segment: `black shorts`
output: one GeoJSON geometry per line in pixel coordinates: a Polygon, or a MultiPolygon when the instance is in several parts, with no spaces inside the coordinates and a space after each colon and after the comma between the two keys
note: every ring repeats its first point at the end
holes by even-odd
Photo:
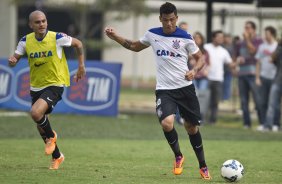
{"type": "Polygon", "coordinates": [[[51,87],[44,88],[43,90],[37,91],[30,91],[30,93],[32,100],[32,105],[40,98],[47,102],[49,108],[48,109],[45,114],[47,114],[51,113],[56,104],[62,99],[62,96],[64,89],[63,87],[49,86],[51,87]]]}
{"type": "Polygon", "coordinates": [[[201,121],[200,108],[198,99],[196,95],[195,88],[193,84],[190,85],[182,88],[169,90],[156,90],[156,112],[160,122],[168,116],[176,113],[178,107],[181,117],[182,117],[187,121],[195,125],[200,125],[201,121]]]}

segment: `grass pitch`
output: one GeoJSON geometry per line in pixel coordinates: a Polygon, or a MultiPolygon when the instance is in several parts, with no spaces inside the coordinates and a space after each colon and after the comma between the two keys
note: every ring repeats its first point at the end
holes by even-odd
{"type": "Polygon", "coordinates": [[[58,133],[58,144],[60,149],[64,154],[66,158],[61,168],[56,171],[48,170],[50,158],[44,155],[44,145],[36,130],[35,126],[30,117],[26,116],[16,117],[0,117],[0,183],[62,183],[129,184],[145,184],[149,183],[156,184],[188,183],[192,184],[205,183],[226,183],[220,176],[220,166],[226,159],[237,159],[245,166],[245,174],[240,183],[273,183],[277,184],[281,183],[282,173],[281,145],[282,133],[260,133],[249,130],[242,130],[241,121],[236,115],[220,115],[218,124],[214,126],[204,125],[201,129],[207,161],[213,179],[207,182],[200,179],[196,158],[183,127],[175,125],[179,135],[181,149],[186,158],[183,174],[175,177],[172,173],[173,155],[165,140],[155,115],[122,115],[117,118],[110,118],[90,116],[66,115],[52,115],[50,119],[52,126],[58,133]]]}

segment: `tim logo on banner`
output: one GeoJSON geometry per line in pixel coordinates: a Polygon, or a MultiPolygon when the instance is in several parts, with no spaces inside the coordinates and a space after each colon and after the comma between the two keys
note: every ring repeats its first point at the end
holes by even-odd
{"type": "Polygon", "coordinates": [[[69,66],[71,78],[71,83],[70,87],[66,88],[63,95],[63,101],[69,109],[67,110],[70,112],[88,114],[115,116],[118,114],[118,104],[120,88],[120,77],[122,65],[121,64],[113,63],[90,62],[86,62],[86,77],[82,80],[77,83],[72,80],[77,70],[77,62],[73,62],[76,64],[69,66]]]}
{"type": "MultiPolygon", "coordinates": [[[[115,110],[113,109],[109,110],[109,108],[115,104],[118,100],[116,95],[118,92],[119,86],[119,82],[114,74],[102,68],[98,68],[94,67],[93,68],[87,67],[86,70],[86,75],[85,79],[78,82],[78,83],[71,81],[71,86],[68,88],[66,88],[63,97],[64,102],[69,106],[75,109],[83,111],[98,111],[105,110],[109,112],[115,110]]],[[[71,79],[76,72],[76,70],[71,72],[71,79]]]]}

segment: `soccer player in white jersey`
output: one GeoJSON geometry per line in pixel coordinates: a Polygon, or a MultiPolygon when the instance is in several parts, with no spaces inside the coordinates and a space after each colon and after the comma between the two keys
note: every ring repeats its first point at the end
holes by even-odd
{"type": "Polygon", "coordinates": [[[70,85],[70,76],[66,58],[62,47],[69,47],[71,46],[75,48],[77,52],[79,65],[77,72],[75,75],[76,81],[84,77],[85,73],[83,47],[82,42],[63,33],[58,33],[48,30],[47,29],[47,20],[45,14],[41,11],[36,10],[31,13],[29,17],[29,25],[33,32],[23,37],[19,42],[16,50],[13,56],[11,56],[8,60],[10,66],[15,66],[19,61],[22,56],[26,54],[27,56],[30,69],[30,92],[32,100],[31,115],[32,119],[36,122],[38,130],[45,143],[45,155],[52,155],[51,165],[48,169],[57,170],[64,160],[64,155],[59,150],[57,143],[57,136],[56,132],[52,130],[48,117],[57,103],[61,100],[64,88],[70,85]]]}
{"type": "Polygon", "coordinates": [[[134,41],[126,39],[116,33],[114,29],[110,27],[105,28],[105,34],[112,39],[127,49],[138,52],[151,46],[154,52],[157,69],[157,74],[156,78],[157,82],[156,87],[156,112],[163,130],[165,136],[175,156],[173,172],[176,176],[182,174],[183,169],[184,157],[180,150],[177,133],[174,127],[174,116],[178,107],[181,115],[185,120],[185,128],[189,136],[191,144],[199,162],[200,174],[203,179],[207,180],[211,179],[205,160],[202,139],[198,127],[201,123],[200,116],[200,109],[198,100],[195,92],[195,88],[192,82],[196,74],[203,66],[205,62],[201,59],[202,54],[192,38],[191,35],[177,27],[176,24],[178,19],[176,6],[166,1],[160,8],[160,21],[163,27],[153,28],[146,32],[144,36],[140,40],[134,41]],[[189,53],[195,58],[196,62],[195,67],[189,71],[187,64],[189,53]]]}

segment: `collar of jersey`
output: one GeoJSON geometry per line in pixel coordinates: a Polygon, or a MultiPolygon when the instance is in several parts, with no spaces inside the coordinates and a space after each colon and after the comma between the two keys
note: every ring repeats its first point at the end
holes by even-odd
{"type": "Polygon", "coordinates": [[[43,38],[37,38],[35,37],[37,41],[41,42],[46,36],[48,34],[48,30],[46,30],[46,33],[43,38]]]}
{"type": "Polygon", "coordinates": [[[163,32],[163,28],[161,27],[156,27],[158,28],[153,28],[148,31],[158,35],[166,37],[173,37],[180,38],[191,39],[192,41],[192,36],[185,31],[177,27],[176,28],[175,32],[174,32],[170,34],[166,34],[163,32]]]}

